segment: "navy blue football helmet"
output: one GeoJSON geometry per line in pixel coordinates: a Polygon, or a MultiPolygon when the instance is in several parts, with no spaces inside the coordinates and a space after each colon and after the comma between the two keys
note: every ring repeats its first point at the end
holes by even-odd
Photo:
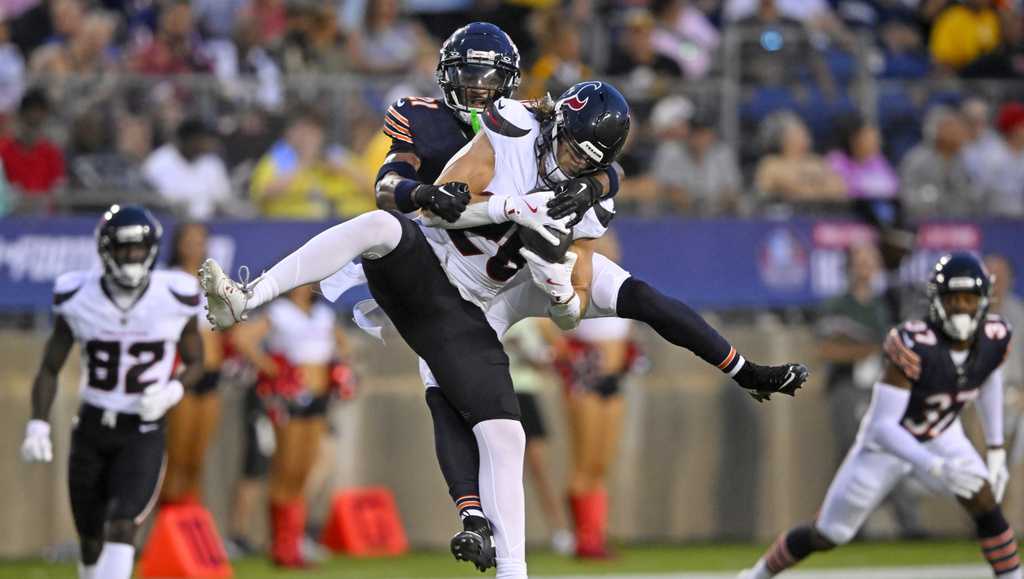
{"type": "Polygon", "coordinates": [[[441,88],[446,105],[464,115],[467,121],[472,111],[481,112],[492,102],[502,97],[511,97],[520,83],[520,57],[518,49],[509,36],[497,26],[484,22],[473,22],[455,31],[442,45],[435,77],[441,88]]]}
{"type": "Polygon", "coordinates": [[[604,169],[611,165],[620,154],[628,136],[630,125],[630,108],[625,98],[612,84],[599,81],[587,81],[575,84],[561,95],[555,104],[554,117],[544,129],[539,149],[542,178],[548,184],[604,169]],[[562,142],[567,147],[564,153],[558,149],[562,142]]]}
{"type": "Polygon", "coordinates": [[[95,232],[99,254],[107,277],[120,286],[127,288],[137,288],[144,284],[154,266],[162,234],[162,226],[150,211],[139,205],[122,205],[114,204],[106,211],[97,226],[95,232]]]}
{"type": "Polygon", "coordinates": [[[968,252],[956,252],[942,256],[935,266],[928,284],[929,318],[932,323],[941,328],[951,339],[966,341],[972,338],[978,326],[987,314],[992,283],[989,273],[979,258],[968,252]],[[968,292],[980,296],[978,307],[974,314],[951,314],[947,312],[942,300],[943,296],[958,292],[968,292]]]}

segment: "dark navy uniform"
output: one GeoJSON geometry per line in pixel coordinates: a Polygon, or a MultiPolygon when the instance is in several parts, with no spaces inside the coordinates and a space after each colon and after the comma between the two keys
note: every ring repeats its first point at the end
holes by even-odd
{"type": "Polygon", "coordinates": [[[459,150],[471,140],[474,134],[472,128],[467,124],[462,122],[457,113],[437,99],[420,97],[407,97],[396,100],[386,111],[383,132],[391,138],[392,142],[389,153],[413,153],[422,161],[418,171],[419,181],[426,183],[433,183],[441,173],[446,164],[459,150]]]}
{"type": "Polygon", "coordinates": [[[966,402],[977,398],[979,388],[1004,361],[1012,333],[1009,325],[997,315],[989,314],[979,326],[975,340],[964,363],[957,366],[951,355],[951,341],[941,329],[923,321],[908,321],[898,329],[905,345],[912,348],[921,358],[922,371],[918,380],[912,382],[911,399],[900,423],[921,442],[933,439],[944,431],[958,416],[966,402]]]}

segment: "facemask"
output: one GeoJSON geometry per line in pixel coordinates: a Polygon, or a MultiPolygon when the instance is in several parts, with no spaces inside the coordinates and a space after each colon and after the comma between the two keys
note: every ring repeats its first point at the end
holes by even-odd
{"type": "Polygon", "coordinates": [[[149,268],[144,263],[130,263],[128,264],[120,265],[116,270],[114,274],[117,282],[125,287],[134,288],[142,284],[149,272],[149,268]]]}
{"type": "Polygon", "coordinates": [[[976,327],[976,320],[970,314],[954,314],[947,319],[944,330],[953,338],[959,340],[968,340],[973,334],[976,327]]]}

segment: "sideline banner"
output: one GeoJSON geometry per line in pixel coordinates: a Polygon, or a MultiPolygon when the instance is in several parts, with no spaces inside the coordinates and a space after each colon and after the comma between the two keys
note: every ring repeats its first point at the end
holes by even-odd
{"type": "MultiPolygon", "coordinates": [[[[614,226],[623,247],[623,267],[669,294],[703,309],[779,307],[810,305],[845,289],[845,250],[849,245],[874,238],[871,228],[849,221],[798,219],[782,221],[758,220],[695,220],[672,218],[650,220],[618,217],[614,226]]],[[[49,308],[53,281],[61,272],[99,266],[92,233],[97,219],[82,217],[0,218],[0,309],[27,309],[49,308]]],[[[959,249],[1002,254],[1010,260],[1017,273],[1015,287],[1017,295],[1024,294],[1024,221],[990,221],[972,222],[930,222],[919,228],[917,251],[905,262],[901,276],[908,281],[924,280],[933,261],[946,250],[959,249]]],[[[308,222],[219,220],[210,223],[209,253],[233,274],[239,265],[248,265],[255,275],[333,223],[308,222]]],[[[175,221],[162,216],[165,232],[160,261],[168,258],[175,221]]],[[[369,295],[363,289],[347,293],[339,303],[346,308],[369,295]]]]}

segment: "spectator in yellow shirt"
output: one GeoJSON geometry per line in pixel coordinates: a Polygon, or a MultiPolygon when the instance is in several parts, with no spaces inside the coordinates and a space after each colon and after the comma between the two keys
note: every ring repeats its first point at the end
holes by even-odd
{"type": "Polygon", "coordinates": [[[374,209],[374,196],[366,189],[370,179],[366,178],[344,149],[339,146],[324,147],[323,121],[315,113],[301,112],[292,120],[284,135],[260,160],[254,170],[251,181],[250,194],[252,201],[264,217],[292,219],[327,219],[333,217],[347,218],[374,209]]]}
{"type": "Polygon", "coordinates": [[[966,0],[947,8],[937,17],[931,33],[930,48],[933,59],[938,63],[956,70],[961,69],[982,57],[997,51],[1003,42],[1003,36],[999,15],[992,0],[966,0]]]}

